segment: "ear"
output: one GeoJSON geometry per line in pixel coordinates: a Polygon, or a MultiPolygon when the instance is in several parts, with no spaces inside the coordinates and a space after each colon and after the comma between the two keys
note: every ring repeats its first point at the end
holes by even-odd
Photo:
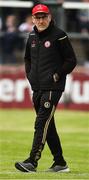
{"type": "Polygon", "coordinates": [[[48,17],[50,22],[51,22],[52,16],[50,13],[48,17]]]}
{"type": "Polygon", "coordinates": [[[33,25],[35,22],[35,20],[33,16],[32,15],[32,19],[33,25]]]}

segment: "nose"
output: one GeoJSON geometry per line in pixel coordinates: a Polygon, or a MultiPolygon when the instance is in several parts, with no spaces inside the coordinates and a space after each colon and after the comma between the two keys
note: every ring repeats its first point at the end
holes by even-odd
{"type": "Polygon", "coordinates": [[[43,18],[41,16],[39,20],[41,24],[42,21],[43,23],[43,18]]]}

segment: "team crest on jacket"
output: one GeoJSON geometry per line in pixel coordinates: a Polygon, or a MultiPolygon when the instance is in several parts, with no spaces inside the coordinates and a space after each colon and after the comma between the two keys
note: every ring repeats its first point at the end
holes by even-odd
{"type": "Polygon", "coordinates": [[[44,45],[46,48],[50,47],[51,44],[50,41],[46,41],[44,44],[44,45]]]}
{"type": "Polygon", "coordinates": [[[50,102],[45,102],[44,105],[45,108],[49,108],[50,106],[50,102]]]}

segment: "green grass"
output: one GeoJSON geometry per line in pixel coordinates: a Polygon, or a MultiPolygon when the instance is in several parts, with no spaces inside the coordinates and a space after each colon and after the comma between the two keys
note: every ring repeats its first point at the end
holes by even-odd
{"type": "Polygon", "coordinates": [[[64,155],[67,162],[72,172],[68,173],[45,173],[44,170],[46,170],[52,163],[52,155],[51,155],[47,145],[45,147],[44,151],[43,151],[41,160],[39,161],[39,165],[37,171],[37,173],[22,173],[15,169],[14,164],[17,161],[22,161],[26,158],[28,157],[31,147],[34,129],[33,128],[34,126],[35,112],[30,110],[0,110],[0,179],[19,179],[17,180],[24,179],[57,179],[89,179],[89,112],[66,111],[56,111],[55,116],[57,129],[61,139],[64,155]]]}

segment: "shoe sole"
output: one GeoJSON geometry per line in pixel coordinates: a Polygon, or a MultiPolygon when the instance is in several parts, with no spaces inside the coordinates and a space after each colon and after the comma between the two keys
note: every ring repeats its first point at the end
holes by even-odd
{"type": "Polygon", "coordinates": [[[67,173],[65,172],[70,172],[70,169],[68,168],[66,169],[65,169],[57,171],[58,172],[62,172],[67,173]]]}
{"type": "Polygon", "coordinates": [[[31,171],[26,168],[20,163],[15,163],[15,165],[16,169],[21,170],[19,171],[26,172],[35,173],[37,171],[31,171]]]}
{"type": "Polygon", "coordinates": [[[64,169],[62,169],[58,171],[56,171],[52,169],[47,170],[46,172],[50,172],[59,173],[63,173],[61,172],[66,173],[70,172],[70,169],[68,168],[64,169]]]}

